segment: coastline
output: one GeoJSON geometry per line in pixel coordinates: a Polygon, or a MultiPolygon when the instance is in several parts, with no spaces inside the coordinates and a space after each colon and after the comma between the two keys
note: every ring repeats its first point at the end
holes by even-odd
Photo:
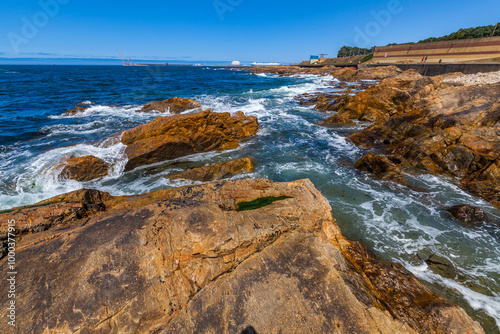
{"type": "MultiPolygon", "coordinates": [[[[357,82],[361,85],[359,88],[360,92],[356,93],[350,91],[346,91],[339,94],[323,95],[319,97],[313,93],[304,97],[302,103],[315,104],[317,108],[323,110],[328,113],[337,113],[331,117],[340,116],[345,117],[341,119],[337,117],[326,123],[332,123],[328,126],[335,126],[333,127],[348,125],[350,121],[354,122],[361,121],[365,122],[367,121],[375,123],[370,127],[359,132],[355,133],[349,137],[358,145],[363,146],[369,143],[380,141],[377,137],[370,136],[367,140],[359,139],[360,134],[378,125],[386,124],[382,122],[392,122],[391,117],[399,115],[384,116],[384,112],[389,112],[391,111],[382,109],[387,106],[388,97],[392,99],[394,97],[386,91],[392,92],[395,86],[398,92],[404,95],[406,86],[411,85],[415,86],[416,90],[410,92],[409,95],[419,94],[419,98],[426,98],[427,95],[432,94],[439,89],[442,84],[441,79],[435,78],[428,82],[428,79],[420,77],[415,72],[408,72],[402,73],[394,68],[362,70],[326,68],[320,70],[316,69],[311,69],[304,72],[296,72],[294,68],[291,72],[289,68],[268,68],[264,69],[255,69],[256,73],[264,73],[281,75],[286,76],[286,75],[309,74],[330,76],[351,82],[357,82]],[[392,84],[383,84],[385,80],[391,80],[395,78],[399,87],[392,84]],[[360,114],[352,111],[363,109],[371,111],[360,114]],[[371,99],[372,104],[363,106],[364,101],[371,99]],[[357,94],[361,94],[362,99],[356,100],[357,94]],[[387,91],[385,90],[377,91],[382,87],[386,87],[387,91]],[[374,101],[373,97],[378,98],[381,96],[379,100],[374,101]],[[371,97],[365,100],[366,95],[371,97]],[[376,83],[381,81],[382,83],[378,85],[376,83]],[[320,101],[313,100],[320,99],[320,101]]],[[[189,192],[195,189],[188,187],[165,192],[164,191],[149,193],[136,197],[128,198],[110,198],[108,194],[98,194],[98,202],[94,199],[89,200],[88,195],[85,195],[83,199],[77,196],[67,195],[70,197],[63,196],[48,202],[41,202],[42,208],[24,208],[14,209],[14,214],[23,216],[28,212],[32,212],[27,215],[33,215],[37,216],[44,213],[44,206],[49,206],[49,212],[55,212],[59,214],[55,217],[44,217],[40,223],[34,223],[35,228],[32,225],[32,220],[26,220],[31,222],[25,231],[20,231],[19,235],[21,243],[26,242],[27,251],[36,245],[33,240],[39,238],[41,243],[39,247],[51,247],[54,243],[49,235],[56,236],[56,239],[69,237],[69,234],[66,234],[66,229],[77,231],[81,227],[83,232],[86,225],[98,227],[105,221],[108,214],[115,215],[115,210],[125,210],[122,212],[127,212],[126,215],[131,214],[137,210],[137,215],[150,206],[163,205],[165,198],[162,197],[167,193],[178,193],[171,198],[171,194],[167,196],[169,201],[177,200],[182,202],[179,205],[175,204],[173,210],[192,210],[190,205],[184,206],[184,202],[190,197],[189,192]],[[59,206],[56,211],[51,205],[59,206]],[[119,209],[115,208],[116,204],[119,209]]],[[[303,227],[307,233],[315,233],[319,239],[328,239],[328,233],[333,233],[337,241],[333,243],[337,249],[343,254],[343,262],[339,264],[346,263],[349,268],[346,275],[356,276],[357,284],[366,284],[365,288],[361,290],[353,292],[356,297],[360,301],[366,302],[366,298],[370,299],[375,298],[369,302],[377,309],[389,311],[390,315],[383,315],[369,307],[371,316],[377,318],[374,323],[386,321],[394,322],[392,326],[397,326],[386,328],[391,333],[397,329],[404,333],[403,327],[409,332],[415,330],[418,332],[429,332],[442,330],[440,326],[449,326],[450,322],[444,325],[429,319],[425,320],[428,315],[434,313],[420,310],[414,312],[412,311],[407,311],[408,306],[402,306],[397,303],[402,301],[394,300],[385,300],[386,296],[384,294],[386,287],[379,287],[381,291],[372,290],[372,285],[376,278],[367,279],[366,277],[374,274],[374,272],[369,272],[365,271],[368,267],[372,268],[374,265],[380,263],[378,259],[362,246],[351,242],[342,236],[335,223],[331,223],[320,232],[318,232],[317,227],[303,227]],[[354,247],[353,253],[346,252],[344,248],[346,244],[348,247],[354,247]],[[362,254],[360,259],[355,257],[358,250],[362,254]],[[368,295],[360,297],[359,293],[368,295]],[[359,282],[359,276],[363,277],[359,282]],[[358,283],[365,280],[365,283],[358,283]],[[330,231],[332,228],[335,232],[330,231]]],[[[221,121],[225,128],[229,122],[237,123],[237,130],[231,130],[231,138],[222,142],[218,139],[213,139],[215,146],[210,145],[206,146],[206,150],[219,149],[228,150],[236,148],[239,140],[248,137],[252,137],[255,133],[255,124],[251,125],[254,120],[244,114],[233,116],[234,120],[226,119],[221,121]],[[248,126],[253,130],[241,130],[248,126]],[[239,133],[235,137],[234,133],[239,133]]],[[[394,152],[390,152],[390,161],[383,161],[384,166],[380,168],[380,162],[370,165],[366,171],[374,173],[376,177],[389,180],[391,182],[395,180],[400,183],[405,183],[401,181],[401,174],[404,181],[404,173],[409,169],[415,168],[429,172],[429,169],[423,169],[418,165],[413,165],[407,158],[394,160],[392,157],[394,152]],[[382,174],[377,172],[377,168],[383,172],[382,174]],[[389,166],[389,173],[387,173],[387,163],[389,166]]],[[[442,314],[449,314],[451,323],[454,321],[465,322],[470,330],[476,332],[481,332],[477,324],[472,321],[459,307],[452,306],[439,297],[431,293],[432,297],[433,303],[441,304],[445,308],[451,308],[451,312],[438,310],[437,313],[442,314]]],[[[163,319],[165,326],[176,326],[184,321],[189,321],[193,322],[196,318],[193,312],[200,312],[200,310],[192,309],[193,304],[182,304],[181,308],[174,312],[178,320],[173,321],[173,318],[163,319]]],[[[151,125],[156,124],[160,123],[153,123],[138,128],[133,131],[122,140],[124,144],[131,145],[137,142],[145,139],[144,132],[140,129],[147,129],[147,133],[154,133],[158,129],[151,125]]],[[[263,191],[257,196],[253,196],[258,198],[264,195],[269,195],[284,196],[291,195],[290,193],[275,191],[279,189],[285,185],[275,184],[269,185],[264,179],[263,183],[267,185],[262,189],[260,183],[256,181],[255,185],[249,187],[254,190],[263,191]]],[[[395,270],[405,277],[410,275],[412,283],[415,279],[414,288],[418,290],[423,288],[410,273],[397,266],[398,265],[382,263],[383,268],[373,269],[377,275],[385,275],[383,270],[389,270],[386,268],[393,268],[390,270],[395,270]]],[[[287,213],[288,208],[285,204],[285,209],[281,208],[282,201],[273,204],[271,212],[266,211],[265,219],[272,219],[267,215],[272,215],[276,212],[284,213],[285,221],[283,226],[287,226],[295,221],[294,214],[287,213]]],[[[206,278],[203,278],[201,283],[197,280],[187,280],[181,289],[194,289],[195,294],[200,293],[200,298],[204,298],[203,291],[206,278]]],[[[234,200],[241,201],[246,200],[250,201],[255,198],[243,198],[236,189],[240,186],[230,185],[227,191],[227,197],[223,197],[217,200],[224,202],[228,198],[234,200]]],[[[273,241],[271,244],[260,244],[262,237],[257,234],[255,241],[260,246],[256,246],[259,252],[266,252],[271,251],[265,249],[272,249],[275,237],[264,236],[264,240],[272,239],[273,241]]],[[[183,121],[192,122],[194,114],[189,114],[177,116],[167,116],[168,120],[175,120],[176,124],[183,121]]],[[[454,85],[461,83],[453,80],[460,80],[460,76],[448,78],[450,83],[446,89],[453,91],[456,89],[463,89],[461,85],[456,86],[454,85]]],[[[138,146],[140,151],[138,156],[141,163],[148,164],[156,162],[155,160],[143,160],[142,156],[146,156],[151,153],[144,154],[143,142],[138,146]]],[[[218,245],[213,245],[200,253],[207,252],[211,254],[218,249],[225,247],[226,241],[221,239],[218,245]]],[[[291,229],[283,234],[278,234],[278,239],[283,238],[283,240],[290,238],[294,238],[298,237],[295,230],[291,229]]],[[[400,108],[406,108],[409,104],[402,104],[408,101],[402,101],[401,95],[396,95],[398,97],[391,101],[391,107],[396,106],[396,110],[399,106],[396,102],[403,106],[400,108]]],[[[198,190],[213,187],[224,186],[232,182],[227,183],[223,182],[214,184],[208,183],[198,188],[194,187],[198,190]]],[[[324,203],[327,201],[316,190],[307,185],[308,190],[319,198],[319,202],[324,203]]],[[[311,214],[309,208],[302,208],[302,212],[298,216],[304,215],[305,220],[313,219],[309,217],[311,214]]],[[[186,261],[191,261],[199,256],[199,250],[194,250],[191,254],[187,256],[186,261]]],[[[199,231],[199,237],[193,241],[193,247],[200,247],[196,246],[199,241],[206,233],[205,231],[199,231]]],[[[222,202],[222,207],[218,207],[224,211],[229,209],[233,210],[231,205],[234,205],[234,201],[227,205],[222,202]]],[[[242,256],[243,261],[238,266],[248,260],[248,262],[256,261],[252,253],[251,257],[242,256]]],[[[226,263],[228,254],[223,252],[218,255],[222,258],[217,260],[226,263]]],[[[491,152],[476,151],[475,153],[481,156],[490,154],[491,152]]],[[[7,213],[0,213],[0,215],[6,215],[8,221],[11,217],[12,211],[7,213]]],[[[441,175],[446,174],[446,171],[436,170],[434,174],[441,175]]],[[[193,125],[198,126],[200,121],[194,121],[188,125],[185,126],[189,127],[193,125]]],[[[211,116],[209,111],[208,114],[202,114],[200,117],[204,119],[211,116]]],[[[327,215],[331,209],[323,208],[323,215],[327,215]]],[[[374,326],[373,323],[368,325],[357,322],[356,325],[363,326],[374,326]]],[[[213,133],[213,128],[209,127],[213,125],[203,125],[210,128],[207,133],[213,133]]],[[[214,213],[205,213],[198,218],[204,220],[204,214],[209,216],[214,213]]],[[[189,133],[186,137],[188,141],[195,136],[189,133]]],[[[304,202],[314,206],[314,201],[310,202],[304,198],[304,202]]],[[[101,310],[88,311],[93,314],[99,314],[101,310]]],[[[311,267],[297,268],[306,271],[315,267],[311,267]]],[[[221,132],[221,138],[227,138],[227,133],[221,132]]],[[[248,250],[235,249],[235,253],[248,251],[248,250]]],[[[309,196],[306,191],[299,196],[309,196]]],[[[202,320],[196,320],[195,323],[203,324],[202,320]]],[[[380,147],[384,147],[385,143],[382,139],[380,147]]],[[[333,218],[327,216],[326,220],[330,222],[333,218]]],[[[259,214],[261,209],[257,209],[254,214],[259,214]]],[[[396,285],[403,284],[396,280],[394,283],[396,285]]],[[[164,224],[168,223],[170,218],[167,217],[164,224]]],[[[168,135],[173,138],[178,135],[172,134],[168,135]]],[[[213,167],[218,171],[221,167],[217,166],[213,167]]],[[[26,218],[16,218],[16,220],[21,221],[26,218]]],[[[133,307],[131,305],[131,312],[136,312],[133,307]]],[[[213,124],[218,124],[219,120],[215,120],[213,124]]],[[[478,169],[480,170],[485,169],[486,165],[478,169]]],[[[147,223],[149,218],[145,218],[144,223],[147,223]]],[[[402,294],[408,293],[404,288],[402,294]]],[[[207,258],[213,258],[212,255],[207,255],[207,258]]],[[[289,187],[293,186],[293,183],[285,186],[289,187]]],[[[199,141],[205,143],[205,138],[199,141]]],[[[493,199],[492,203],[499,205],[493,199]]],[[[483,96],[490,93],[487,92],[480,96],[483,96]]],[[[264,268],[260,268],[263,272],[266,272],[264,268]]],[[[221,277],[225,280],[225,273],[221,277]]],[[[421,301],[414,301],[418,305],[421,301]]],[[[450,175],[458,180],[457,176],[450,175]]],[[[154,266],[158,265],[155,259],[154,266]]],[[[482,195],[488,199],[487,194],[482,195]]],[[[480,92],[473,96],[475,97],[482,92],[480,92]]],[[[220,282],[214,282],[215,286],[220,282]]],[[[187,151],[191,154],[196,152],[187,151]]],[[[115,320],[118,321],[129,321],[127,320],[115,320]]],[[[171,237],[173,232],[169,231],[171,237]]],[[[227,287],[223,287],[220,289],[227,289],[227,287]]],[[[430,293],[424,289],[426,294],[430,293]]],[[[187,294],[192,297],[191,292],[187,294]]],[[[217,299],[210,302],[217,302],[217,299]]],[[[426,126],[425,121],[422,126],[426,126]]],[[[390,131],[385,131],[385,133],[390,133],[390,131]]],[[[165,143],[165,138],[161,140],[165,143]]],[[[492,151],[494,156],[496,151],[492,151]]],[[[113,270],[118,270],[116,266],[113,270]]],[[[344,277],[344,281],[349,280],[344,277]]],[[[177,292],[172,295],[177,296],[177,292]]],[[[214,278],[218,279],[217,274],[214,278]]],[[[218,194],[213,196],[217,198],[218,194]]],[[[459,94],[463,94],[462,90],[459,94]]],[[[198,147],[198,143],[194,146],[198,147]]],[[[226,228],[222,225],[222,229],[226,228]]],[[[158,148],[155,145],[155,150],[158,148]]],[[[161,151],[164,154],[163,148],[161,151]]],[[[92,194],[91,198],[95,197],[92,194]]],[[[490,117],[488,113],[486,116],[490,117]]],[[[385,149],[390,148],[386,146],[385,149]]],[[[4,220],[2,217],[2,224],[4,220]]],[[[234,267],[231,271],[236,269],[234,267]]],[[[402,299],[407,298],[403,296],[402,299]]],[[[342,319],[341,315],[338,316],[342,319]]],[[[101,175],[96,177],[102,177],[101,175]]],[[[217,228],[221,228],[219,225],[217,228]]],[[[38,245],[38,241],[35,243],[38,245]]],[[[262,275],[268,275],[269,273],[262,275]]]]}

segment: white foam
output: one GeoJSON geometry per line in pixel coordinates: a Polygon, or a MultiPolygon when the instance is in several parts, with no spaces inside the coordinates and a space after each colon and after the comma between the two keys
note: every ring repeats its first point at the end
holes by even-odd
{"type": "Polygon", "coordinates": [[[60,175],[64,166],[62,163],[65,157],[72,155],[79,156],[92,155],[103,160],[111,166],[109,174],[102,179],[102,181],[118,178],[122,175],[127,160],[124,154],[126,146],[121,143],[106,148],[93,146],[88,144],[83,144],[55,149],[39,155],[22,173],[16,176],[15,181],[15,187],[16,195],[12,195],[0,194],[0,208],[5,209],[14,206],[18,206],[32,204],[41,200],[76,190],[80,189],[87,183],[81,183],[77,181],[65,178],[60,175]]]}
{"type": "Polygon", "coordinates": [[[494,319],[498,327],[500,328],[500,295],[496,293],[492,292],[493,296],[488,296],[472,290],[466,286],[455,281],[436,274],[429,269],[425,263],[419,266],[416,266],[411,263],[403,262],[403,265],[418,277],[419,279],[444,286],[457,292],[462,296],[473,309],[478,310],[482,310],[494,319]]]}
{"type": "MultiPolygon", "coordinates": [[[[94,116],[108,116],[126,118],[132,117],[133,118],[137,118],[144,117],[144,114],[150,114],[151,112],[146,113],[142,113],[135,112],[142,108],[142,106],[132,105],[128,105],[120,107],[114,107],[103,105],[96,105],[88,107],[85,111],[77,113],[73,115],[66,115],[64,114],[48,116],[52,119],[73,118],[84,118],[94,116]]],[[[152,112],[158,114],[160,112],[152,112]]]]}

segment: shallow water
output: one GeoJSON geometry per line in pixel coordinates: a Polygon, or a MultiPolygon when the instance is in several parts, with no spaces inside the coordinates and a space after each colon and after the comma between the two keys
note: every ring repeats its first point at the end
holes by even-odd
{"type": "Polygon", "coordinates": [[[367,151],[353,146],[345,138],[357,128],[330,129],[318,126],[328,115],[297,104],[293,97],[302,93],[335,90],[333,77],[300,76],[285,78],[269,75],[252,75],[246,72],[198,67],[167,67],[45,66],[0,66],[0,210],[33,203],[63,193],[85,187],[95,188],[116,195],[136,194],[191,183],[164,178],[172,172],[247,156],[256,157],[257,169],[250,177],[268,178],[274,181],[287,181],[309,178],[330,202],[341,229],[348,238],[362,241],[384,260],[402,263],[433,290],[463,307],[491,333],[500,332],[500,227],[493,227],[473,230],[459,225],[449,217],[443,208],[459,204],[470,204],[482,206],[493,221],[500,224],[500,212],[488,203],[464,192],[447,179],[430,175],[409,174],[410,183],[426,189],[426,193],[411,191],[404,187],[376,180],[353,169],[354,163],[367,151]],[[258,117],[262,129],[257,136],[244,142],[240,148],[228,151],[204,153],[140,168],[123,174],[125,161],[123,144],[95,147],[92,143],[116,132],[142,124],[158,117],[159,113],[136,113],[143,103],[175,96],[196,98],[205,108],[212,108],[217,112],[244,112],[258,117]],[[96,182],[82,183],[71,180],[59,180],[55,166],[70,153],[78,155],[92,154],[112,164],[112,174],[96,182]],[[66,109],[83,102],[92,107],[83,114],[71,117],[62,117],[66,109]],[[422,260],[433,254],[433,259],[450,264],[443,270],[432,271],[422,260]]]}

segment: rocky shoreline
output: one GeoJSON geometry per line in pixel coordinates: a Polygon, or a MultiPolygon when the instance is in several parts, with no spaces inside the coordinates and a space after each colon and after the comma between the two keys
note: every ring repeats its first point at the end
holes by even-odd
{"type": "MultiPolygon", "coordinates": [[[[345,239],[332,216],[330,204],[307,179],[283,184],[263,179],[236,181],[223,181],[160,191],[137,196],[116,197],[94,190],[82,190],[54,198],[30,207],[18,208],[0,215],[0,221],[15,220],[19,222],[17,237],[17,257],[18,276],[25,278],[18,288],[18,332],[97,333],[242,333],[249,330],[259,333],[287,332],[292,333],[326,332],[333,333],[484,333],[480,325],[459,308],[429,290],[401,265],[381,261],[362,244],[345,239]],[[251,203],[251,209],[243,211],[236,209],[243,203],[251,203]]],[[[3,299],[0,315],[6,317],[7,308],[3,299]]],[[[7,281],[1,280],[0,289],[7,289],[7,281]]],[[[0,232],[5,236],[7,227],[2,223],[0,232]]],[[[7,265],[4,257],[1,266],[7,265]]]]}
{"type": "MultiPolygon", "coordinates": [[[[362,243],[348,240],[340,231],[328,202],[308,179],[279,184],[266,179],[216,181],[258,169],[250,156],[172,174],[169,178],[209,182],[204,184],[157,191],[140,195],[115,197],[102,191],[85,189],[52,198],[36,204],[0,212],[0,267],[6,269],[8,221],[16,221],[17,268],[24,281],[19,287],[19,332],[62,333],[273,333],[277,332],[382,333],[484,333],[483,328],[459,307],[432,292],[400,264],[383,262],[362,243]]],[[[342,92],[309,94],[296,97],[301,105],[311,105],[329,115],[321,126],[339,128],[364,123],[348,138],[357,146],[377,150],[362,157],[354,167],[378,178],[420,191],[407,182],[405,174],[410,171],[449,176],[464,189],[500,207],[500,128],[500,85],[494,76],[472,76],[424,77],[414,71],[403,72],[394,66],[359,69],[330,67],[306,69],[295,67],[254,68],[253,72],[287,76],[301,74],[329,75],[339,80],[335,84],[342,92]]],[[[122,144],[127,161],[125,171],[198,153],[236,148],[259,132],[258,118],[240,112],[232,114],[200,110],[201,104],[191,99],[174,98],[147,104],[138,112],[156,111],[171,114],[111,136],[96,145],[122,144]]],[[[106,162],[92,155],[77,157],[70,155],[55,167],[60,177],[86,182],[107,176],[111,169],[106,162]]],[[[480,208],[460,205],[449,209],[451,216],[474,227],[490,221],[480,208]]],[[[66,117],[86,111],[85,106],[67,110],[66,117]]],[[[7,317],[6,299],[0,299],[0,316],[7,317]]],[[[7,289],[7,282],[2,280],[0,287],[7,289]]]]}
{"type": "MultiPolygon", "coordinates": [[[[354,125],[355,121],[370,122],[372,125],[348,137],[356,145],[362,147],[371,147],[384,150],[390,156],[396,156],[401,163],[398,167],[403,169],[414,168],[426,173],[451,176],[464,189],[500,207],[500,130],[499,126],[500,114],[500,83],[498,72],[473,75],[449,75],[446,80],[442,76],[424,77],[412,70],[404,72],[392,66],[386,67],[368,68],[357,70],[348,68],[336,69],[331,67],[318,69],[306,69],[303,73],[320,70],[322,75],[330,75],[344,81],[375,80],[379,82],[356,94],[347,91],[343,96],[327,95],[310,96],[301,102],[314,101],[318,110],[334,113],[322,124],[326,126],[354,125]]],[[[285,76],[285,69],[255,69],[255,73],[278,73],[285,76]]],[[[288,75],[298,74],[295,67],[288,75]]]]}

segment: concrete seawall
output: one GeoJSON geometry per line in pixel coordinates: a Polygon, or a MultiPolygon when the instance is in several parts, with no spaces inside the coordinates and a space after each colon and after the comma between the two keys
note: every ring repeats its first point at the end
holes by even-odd
{"type": "Polygon", "coordinates": [[[460,63],[481,60],[485,63],[490,62],[486,59],[492,59],[500,57],[500,37],[466,39],[425,43],[408,44],[376,47],[374,53],[373,61],[381,63],[395,63],[399,61],[407,61],[420,62],[423,58],[427,58],[427,62],[437,63],[441,62],[446,63],[460,63]]]}
{"type": "Polygon", "coordinates": [[[399,68],[404,71],[411,69],[415,70],[421,74],[427,76],[433,76],[440,75],[448,73],[459,72],[466,74],[474,74],[482,72],[489,72],[500,71],[500,63],[484,64],[468,63],[470,64],[433,64],[425,63],[423,64],[362,64],[358,66],[358,68],[369,67],[373,67],[393,65],[399,68]]]}

